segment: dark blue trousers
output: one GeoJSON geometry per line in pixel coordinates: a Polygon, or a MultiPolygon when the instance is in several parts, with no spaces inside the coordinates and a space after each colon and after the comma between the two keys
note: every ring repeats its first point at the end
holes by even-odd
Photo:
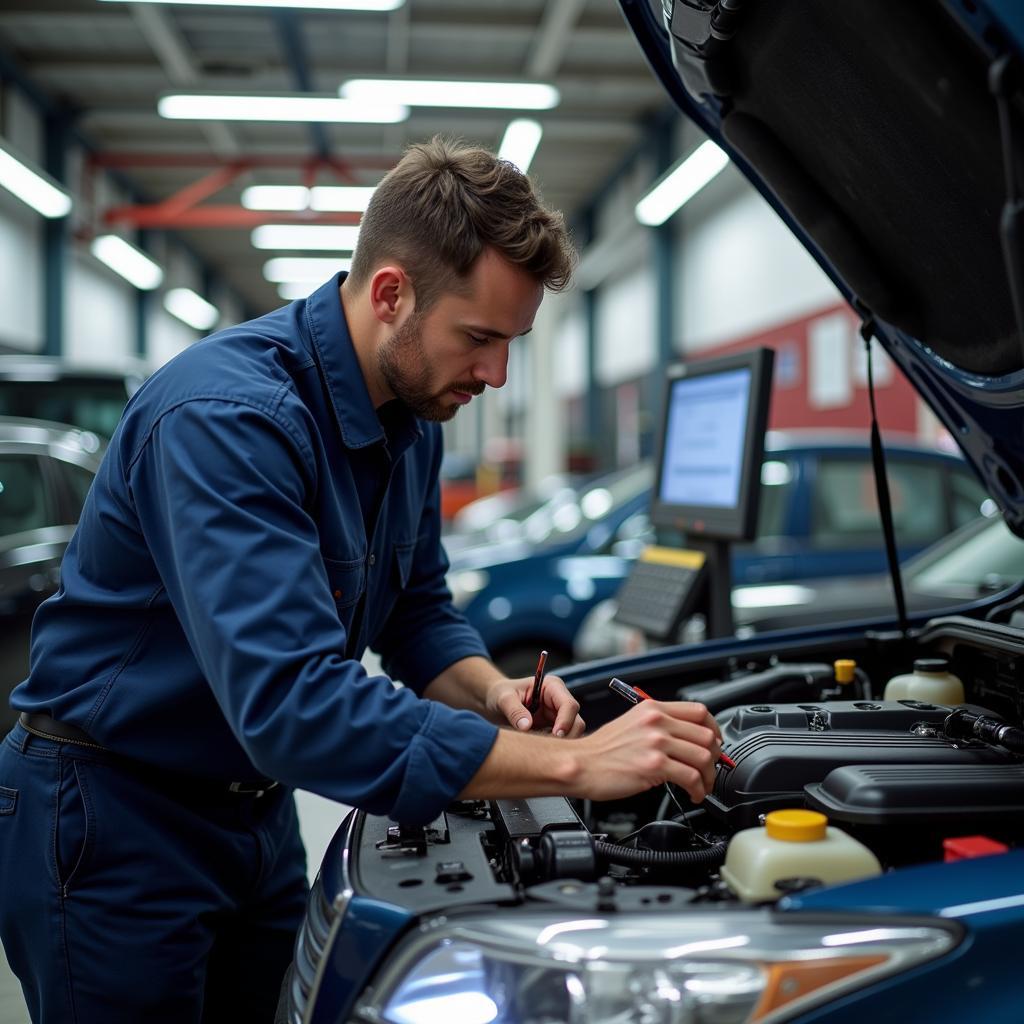
{"type": "Polygon", "coordinates": [[[17,726],[0,745],[0,937],[12,968],[20,979],[32,1019],[38,1024],[142,1022],[272,1021],[281,980],[292,956],[294,937],[304,911],[307,890],[305,863],[291,790],[276,788],[260,798],[135,770],[103,751],[40,739],[17,726]]]}

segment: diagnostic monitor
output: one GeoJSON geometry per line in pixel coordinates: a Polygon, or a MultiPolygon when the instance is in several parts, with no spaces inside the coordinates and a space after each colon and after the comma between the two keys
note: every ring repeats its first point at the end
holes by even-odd
{"type": "Polygon", "coordinates": [[[755,536],[764,445],[771,386],[773,350],[761,348],[735,355],[678,365],[669,371],[657,454],[655,487],[650,517],[656,526],[678,529],[692,539],[751,540],[755,536]]]}

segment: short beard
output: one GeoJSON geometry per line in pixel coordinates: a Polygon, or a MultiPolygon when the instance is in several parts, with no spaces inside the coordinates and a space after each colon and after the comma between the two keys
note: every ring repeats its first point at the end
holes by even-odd
{"type": "MultiPolygon", "coordinates": [[[[423,316],[414,313],[409,320],[387,338],[377,353],[378,370],[393,394],[419,418],[436,422],[450,421],[459,409],[458,403],[441,401],[442,397],[450,388],[438,393],[431,391],[431,376],[420,332],[423,316]]],[[[458,388],[472,394],[479,394],[485,389],[481,382],[474,382],[458,388]]]]}

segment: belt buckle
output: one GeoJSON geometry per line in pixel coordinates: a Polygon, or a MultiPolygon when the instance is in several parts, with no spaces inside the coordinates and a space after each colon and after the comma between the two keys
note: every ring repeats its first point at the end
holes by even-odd
{"type": "Polygon", "coordinates": [[[260,798],[268,792],[278,786],[278,781],[271,781],[265,784],[250,784],[239,782],[235,782],[229,783],[228,788],[230,792],[243,795],[253,795],[256,799],[260,798]]]}

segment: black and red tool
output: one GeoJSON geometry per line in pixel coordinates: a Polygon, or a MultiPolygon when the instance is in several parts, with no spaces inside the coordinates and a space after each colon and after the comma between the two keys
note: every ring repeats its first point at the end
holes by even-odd
{"type": "MultiPolygon", "coordinates": [[[[613,677],[609,683],[609,688],[632,704],[637,704],[644,700],[654,700],[647,693],[638,687],[631,686],[620,679],[613,677]]],[[[720,752],[718,760],[728,768],[735,768],[736,764],[725,752],[720,752]]]]}

